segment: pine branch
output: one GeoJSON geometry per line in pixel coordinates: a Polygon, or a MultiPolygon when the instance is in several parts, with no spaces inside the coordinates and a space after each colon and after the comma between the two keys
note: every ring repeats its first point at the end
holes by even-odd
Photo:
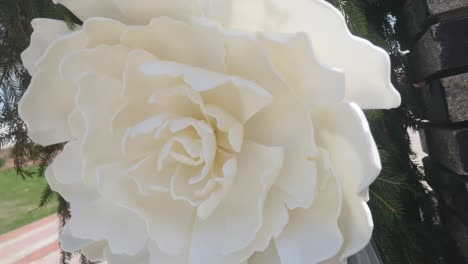
{"type": "Polygon", "coordinates": [[[41,195],[40,201],[39,202],[39,208],[42,208],[48,205],[51,200],[53,199],[56,194],[50,187],[48,184],[44,189],[41,195]]]}

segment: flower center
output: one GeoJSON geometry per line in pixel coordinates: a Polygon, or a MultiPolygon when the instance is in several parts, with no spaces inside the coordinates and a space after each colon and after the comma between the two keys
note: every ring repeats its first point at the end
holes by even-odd
{"type": "MultiPolygon", "coordinates": [[[[153,96],[152,103],[157,105],[160,115],[149,119],[131,128],[127,134],[130,140],[135,140],[139,137],[144,137],[149,153],[150,158],[145,157],[145,162],[152,163],[154,172],[152,178],[140,179],[136,176],[140,189],[144,193],[156,191],[168,192],[173,199],[185,201],[197,208],[198,216],[205,219],[219,204],[231,186],[237,168],[236,153],[241,150],[243,139],[243,126],[219,106],[209,104],[205,105],[201,96],[196,92],[186,87],[180,86],[175,88],[170,92],[158,92],[157,96],[153,96]]],[[[138,144],[140,148],[145,142],[138,144]]]]}

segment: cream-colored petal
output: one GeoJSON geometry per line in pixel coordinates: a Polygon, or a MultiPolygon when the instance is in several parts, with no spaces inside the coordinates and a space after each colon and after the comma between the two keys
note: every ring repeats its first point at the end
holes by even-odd
{"type": "Polygon", "coordinates": [[[257,233],[254,241],[247,247],[240,251],[227,255],[226,258],[234,263],[238,263],[239,261],[247,259],[253,255],[256,251],[261,252],[267,250],[271,240],[280,235],[284,228],[288,224],[289,218],[289,213],[285,206],[285,200],[287,199],[287,195],[275,186],[273,186],[270,191],[266,200],[264,208],[264,215],[263,220],[264,222],[261,228],[257,233]]]}
{"type": "Polygon", "coordinates": [[[312,108],[317,106],[341,102],[344,98],[345,94],[345,81],[344,74],[338,70],[330,68],[324,65],[317,59],[316,52],[312,48],[307,35],[303,33],[291,34],[284,34],[262,33],[260,37],[268,52],[270,58],[289,86],[304,104],[312,108]]]}
{"type": "Polygon", "coordinates": [[[177,133],[182,132],[187,129],[194,129],[198,135],[201,142],[202,148],[200,154],[200,159],[204,161],[204,164],[201,173],[193,176],[189,181],[189,183],[194,184],[200,182],[208,177],[210,170],[215,158],[216,150],[216,139],[213,130],[210,125],[206,122],[197,120],[190,118],[179,118],[171,122],[170,129],[172,133],[177,133]]]}
{"type": "Polygon", "coordinates": [[[205,219],[213,213],[221,203],[232,185],[236,176],[237,172],[237,168],[238,164],[237,159],[234,155],[226,152],[218,148],[216,155],[216,159],[214,162],[211,172],[212,176],[214,180],[219,186],[216,190],[212,191],[210,195],[197,207],[197,216],[201,219],[205,219]]]}
{"type": "Polygon", "coordinates": [[[157,161],[156,155],[151,155],[136,164],[132,168],[129,172],[130,177],[132,177],[137,185],[141,194],[147,196],[151,195],[154,192],[165,192],[169,193],[170,189],[171,179],[173,177],[177,167],[173,164],[165,166],[161,171],[158,170],[157,161]]]}
{"type": "Polygon", "coordinates": [[[275,97],[290,90],[270,59],[266,49],[262,45],[262,43],[256,35],[248,32],[226,31],[224,35],[226,47],[226,60],[227,73],[235,76],[239,76],[260,86],[275,97]]]}
{"type": "MultiPolygon", "coordinates": [[[[161,148],[164,143],[165,139],[156,136],[157,131],[162,128],[167,121],[166,115],[162,114],[160,115],[156,115],[150,118],[149,118],[138,124],[127,128],[123,140],[119,143],[121,143],[121,151],[124,156],[128,159],[133,159],[146,158],[153,155],[157,150],[161,148]]],[[[154,164],[156,167],[156,162],[154,164]]]]}
{"type": "Polygon", "coordinates": [[[104,162],[113,161],[121,156],[120,145],[123,135],[119,134],[113,133],[111,125],[111,121],[114,113],[124,105],[124,100],[121,96],[123,87],[121,82],[103,75],[85,74],[79,80],[79,90],[76,96],[76,104],[83,116],[86,125],[86,129],[83,140],[82,147],[82,155],[87,159],[97,164],[104,162]]]}
{"type": "Polygon", "coordinates": [[[150,241],[148,246],[149,256],[150,254],[149,262],[145,264],[187,264],[187,254],[181,254],[177,256],[171,256],[161,251],[161,250],[158,246],[154,241],[150,241]]]}
{"type": "Polygon", "coordinates": [[[122,22],[115,20],[110,19],[101,17],[93,17],[83,22],[83,29],[88,35],[91,40],[90,47],[93,47],[99,45],[116,45],[120,43],[120,38],[126,26],[122,22]]]}
{"type": "MultiPolygon", "coordinates": [[[[45,177],[51,189],[58,193],[60,193],[63,198],[70,203],[73,210],[77,212],[81,210],[81,208],[85,207],[92,201],[98,198],[99,196],[95,189],[88,186],[82,181],[77,180],[70,184],[64,184],[57,180],[57,176],[54,170],[54,166],[50,165],[45,172],[45,177]]],[[[77,163],[81,163],[78,160],[77,163]]]]}
{"type": "Polygon", "coordinates": [[[111,18],[123,22],[127,22],[131,21],[121,12],[119,8],[115,5],[113,0],[101,0],[97,1],[93,0],[82,0],[78,1],[74,0],[53,0],[53,2],[57,4],[61,4],[68,8],[71,12],[83,21],[87,20],[88,18],[95,17],[102,17],[111,18]]]}
{"type": "MultiPolygon", "coordinates": [[[[145,234],[151,238],[164,253],[173,256],[181,254],[188,246],[190,233],[195,209],[186,202],[173,200],[168,192],[153,192],[149,195],[141,195],[137,186],[130,176],[132,172],[120,164],[99,167],[99,191],[106,198],[124,206],[132,208],[138,211],[139,215],[144,216],[145,224],[145,234]]],[[[155,173],[151,171],[146,173],[155,173]]]]}
{"type": "Polygon", "coordinates": [[[238,170],[232,186],[228,193],[223,201],[226,219],[226,239],[223,250],[224,253],[233,253],[246,247],[255,239],[256,233],[260,230],[263,223],[264,206],[267,195],[272,185],[276,179],[280,171],[284,157],[284,153],[282,147],[268,147],[249,141],[245,141],[241,151],[238,155],[238,170]]]}
{"type": "MultiPolygon", "coordinates": [[[[133,27],[128,27],[123,34],[121,39],[121,43],[133,49],[141,49],[152,53],[156,56],[163,60],[174,61],[179,63],[214,71],[224,72],[225,66],[224,59],[225,49],[222,35],[220,31],[213,28],[199,24],[189,24],[178,21],[168,17],[159,17],[152,19],[150,25],[133,27]]],[[[130,5],[134,6],[135,2],[130,5]]]]}
{"type": "Polygon", "coordinates": [[[112,0],[129,19],[134,24],[144,24],[149,22],[152,18],[157,17],[166,16],[181,20],[187,20],[192,16],[198,16],[202,14],[202,12],[199,1],[185,0],[173,0],[169,1],[165,0],[138,0],[134,1],[128,0],[112,0]]]}
{"type": "Polygon", "coordinates": [[[331,5],[323,0],[293,0],[289,1],[277,0],[204,0],[205,15],[218,21],[228,28],[252,31],[261,31],[287,33],[305,32],[310,38],[318,59],[328,67],[340,69],[345,74],[346,82],[346,100],[355,102],[363,108],[394,108],[400,104],[400,97],[397,91],[393,88],[390,77],[391,69],[389,56],[385,51],[373,45],[369,41],[353,36],[347,28],[342,14],[331,5]]]}
{"type": "MultiPolygon", "coordinates": [[[[313,205],[307,209],[297,209],[290,212],[290,219],[288,224],[279,237],[275,239],[276,247],[283,263],[307,264],[320,262],[328,259],[336,255],[340,249],[343,243],[343,238],[337,224],[339,214],[341,209],[342,197],[341,188],[339,184],[339,180],[334,177],[327,177],[328,179],[321,188],[313,205]]],[[[326,177],[326,175],[321,176],[326,177]]]]}
{"type": "Polygon", "coordinates": [[[188,262],[190,264],[228,264],[223,254],[223,245],[228,238],[226,235],[226,217],[224,213],[225,211],[222,205],[221,205],[206,219],[195,218],[190,246],[188,262]]]}
{"type": "Polygon", "coordinates": [[[67,34],[61,35],[54,40],[50,44],[45,52],[42,57],[38,59],[37,66],[38,70],[48,71],[50,75],[55,75],[59,70],[61,63],[62,59],[66,56],[70,54],[86,47],[90,43],[90,39],[88,35],[83,30],[79,30],[67,34]]]}
{"type": "Polygon", "coordinates": [[[148,264],[150,259],[149,253],[147,248],[144,249],[137,254],[135,255],[121,254],[117,254],[111,250],[113,249],[109,246],[104,249],[104,258],[106,259],[106,263],[113,264],[148,264]]]}
{"type": "Polygon", "coordinates": [[[92,247],[93,243],[93,240],[87,239],[81,239],[74,236],[72,234],[70,230],[70,225],[67,223],[60,231],[59,235],[59,239],[60,247],[63,251],[73,253],[83,248],[90,246],[92,247]]]}
{"type": "Polygon", "coordinates": [[[313,130],[309,115],[310,110],[305,107],[281,77],[270,60],[260,41],[253,35],[245,33],[231,33],[226,36],[227,54],[226,61],[229,74],[241,76],[256,83],[268,91],[273,97],[273,102],[254,115],[245,125],[245,138],[267,145],[271,145],[290,146],[303,154],[304,156],[315,155],[316,150],[314,146],[313,130]]]}
{"type": "Polygon", "coordinates": [[[313,120],[315,125],[317,144],[325,149],[329,152],[334,171],[339,177],[345,189],[357,195],[361,195],[363,199],[367,199],[367,191],[369,186],[379,174],[381,169],[381,165],[378,151],[370,130],[369,125],[362,111],[356,104],[342,103],[315,111],[313,114],[313,120]]]}
{"type": "Polygon", "coordinates": [[[180,79],[180,83],[175,85],[162,86],[158,86],[156,91],[152,94],[149,100],[153,108],[157,108],[157,112],[165,113],[169,115],[179,116],[190,117],[197,119],[203,119],[204,117],[201,111],[202,106],[203,107],[204,103],[199,93],[190,88],[190,87],[181,80],[180,79]]]}
{"type": "Polygon", "coordinates": [[[76,107],[74,111],[69,115],[68,119],[68,123],[71,133],[71,135],[75,138],[73,139],[81,140],[83,137],[85,133],[86,127],[85,128],[86,125],[82,114],[77,107],[76,107]]]}
{"type": "Polygon", "coordinates": [[[204,110],[205,115],[212,117],[215,121],[213,125],[217,128],[216,138],[217,142],[217,145],[228,149],[232,149],[237,152],[240,152],[243,142],[244,130],[242,124],[237,120],[229,114],[224,111],[221,107],[214,105],[207,105],[204,110]]]}
{"type": "Polygon", "coordinates": [[[254,83],[241,78],[234,77],[230,80],[228,80],[214,89],[207,90],[201,93],[206,103],[220,106],[244,125],[249,120],[257,113],[272,103],[273,99],[271,95],[266,90],[254,83]]]}
{"type": "Polygon", "coordinates": [[[156,59],[152,54],[142,50],[133,50],[129,52],[125,65],[123,76],[123,82],[124,88],[122,96],[128,103],[113,114],[112,121],[112,130],[115,133],[125,133],[129,127],[135,126],[151,118],[161,114],[151,101],[151,97],[157,89],[159,87],[173,87],[179,85],[181,81],[167,78],[160,78],[144,75],[140,70],[140,66],[144,63],[152,61],[156,59]]]}
{"type": "Polygon", "coordinates": [[[261,252],[257,252],[249,258],[247,263],[245,264],[279,264],[290,263],[288,262],[281,262],[281,260],[279,256],[275,245],[274,242],[271,242],[267,249],[265,251],[261,252]]]}
{"type": "Polygon", "coordinates": [[[48,72],[38,72],[33,78],[30,85],[21,99],[18,107],[19,114],[21,118],[25,123],[27,127],[29,136],[34,142],[45,146],[68,141],[73,139],[73,136],[68,125],[68,115],[73,112],[74,104],[74,99],[75,89],[71,83],[60,79],[58,75],[52,75],[48,72]],[[53,100],[52,94],[54,98],[60,98],[60,100],[53,100]],[[50,102],[45,104],[43,102],[50,102]]]}
{"type": "Polygon", "coordinates": [[[317,190],[317,169],[315,162],[310,160],[306,157],[295,151],[295,149],[286,149],[283,165],[280,175],[275,183],[276,186],[286,193],[288,196],[286,204],[289,209],[302,208],[309,208],[312,204],[316,196],[317,190]]]}
{"type": "Polygon", "coordinates": [[[316,126],[318,144],[329,151],[332,166],[334,171],[339,178],[344,192],[343,212],[341,213],[339,222],[345,239],[345,242],[340,253],[340,258],[344,259],[356,253],[367,245],[370,239],[373,227],[371,214],[366,204],[368,197],[368,190],[369,186],[375,179],[380,172],[381,166],[377,148],[371,134],[370,128],[364,115],[357,105],[353,104],[341,104],[323,109],[313,114],[316,126]]]}
{"type": "Polygon", "coordinates": [[[90,261],[105,261],[104,252],[108,244],[105,240],[101,240],[90,244],[86,246],[82,247],[80,252],[90,261]]]}
{"type": "Polygon", "coordinates": [[[366,202],[365,202],[354,194],[344,193],[342,209],[338,222],[339,227],[344,239],[342,248],[341,249],[337,256],[322,264],[329,264],[346,263],[347,258],[361,251],[371,240],[373,228],[373,221],[371,212],[366,202]]]}
{"type": "Polygon", "coordinates": [[[64,147],[63,151],[55,158],[51,165],[55,175],[55,178],[62,184],[72,184],[76,182],[83,182],[83,177],[84,169],[81,155],[80,142],[76,141],[72,141],[67,143],[64,147]]]}
{"type": "Polygon", "coordinates": [[[89,73],[97,75],[105,75],[120,81],[122,77],[126,59],[129,51],[128,47],[121,45],[109,46],[102,45],[91,49],[83,49],[69,54],[62,59],[60,67],[60,73],[63,79],[77,82],[81,78],[83,74],[89,73]]]}
{"type": "Polygon", "coordinates": [[[73,102],[76,91],[76,89],[70,81],[60,79],[58,75],[59,65],[63,57],[69,53],[82,48],[86,46],[89,40],[84,32],[79,31],[57,37],[49,46],[45,52],[36,64],[38,71],[33,78],[30,85],[19,103],[19,113],[21,117],[26,124],[29,136],[37,143],[43,145],[49,145],[63,142],[71,140],[73,137],[68,126],[68,116],[72,113],[74,106],[73,102]],[[51,95],[62,100],[55,100],[51,101],[51,95]],[[40,102],[51,102],[46,105],[40,102]]]}
{"type": "Polygon", "coordinates": [[[162,251],[169,255],[179,255],[189,248],[190,233],[192,229],[193,221],[195,214],[195,209],[187,203],[183,201],[176,201],[171,198],[169,194],[165,193],[156,192],[149,199],[141,198],[138,205],[146,210],[146,216],[148,219],[148,231],[150,236],[157,244],[162,251]]]}
{"type": "Polygon", "coordinates": [[[68,224],[72,235],[82,239],[90,239],[96,241],[103,240],[107,241],[112,252],[116,254],[123,254],[134,255],[143,250],[148,239],[148,235],[146,230],[146,226],[142,218],[130,210],[117,205],[113,202],[100,199],[90,203],[79,212],[73,215],[68,224]]]}
{"type": "Polygon", "coordinates": [[[146,63],[141,66],[141,71],[146,75],[152,77],[162,77],[167,76],[174,77],[183,77],[184,81],[193,89],[201,94],[206,104],[215,104],[220,105],[238,120],[241,122],[245,122],[259,111],[271,103],[272,99],[271,95],[261,87],[247,80],[235,76],[231,76],[199,68],[192,67],[173,62],[161,61],[155,61],[150,63],[146,63]]]}
{"type": "Polygon", "coordinates": [[[21,54],[23,64],[28,71],[32,75],[37,72],[36,66],[35,66],[39,58],[43,56],[48,47],[51,42],[61,34],[70,32],[65,21],[58,20],[38,18],[32,20],[31,24],[34,31],[32,33],[29,47],[21,54]]]}
{"type": "MultiPolygon", "coordinates": [[[[145,102],[149,99],[157,86],[161,85],[160,83],[164,84],[165,80],[161,80],[156,78],[150,78],[146,75],[140,70],[141,66],[145,63],[151,62],[158,59],[154,55],[146,51],[142,50],[131,50],[128,55],[124,70],[123,81],[125,86],[124,95],[129,101],[141,104],[145,102]]],[[[179,82],[175,82],[175,84],[179,84],[179,82]]]]}

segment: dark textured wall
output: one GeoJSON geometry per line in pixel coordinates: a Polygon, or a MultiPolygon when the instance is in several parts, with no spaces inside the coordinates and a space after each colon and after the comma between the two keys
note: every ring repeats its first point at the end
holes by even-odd
{"type": "Polygon", "coordinates": [[[423,131],[423,145],[430,156],[424,160],[426,175],[430,185],[437,194],[443,224],[450,230],[454,246],[463,259],[456,263],[468,263],[468,0],[407,0],[405,7],[405,20],[407,36],[411,43],[409,58],[410,68],[410,78],[415,85],[415,89],[419,89],[428,122],[423,131]]]}

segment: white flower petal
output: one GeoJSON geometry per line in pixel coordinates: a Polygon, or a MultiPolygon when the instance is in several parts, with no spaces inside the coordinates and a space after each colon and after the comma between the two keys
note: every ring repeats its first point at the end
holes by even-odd
{"type": "MultiPolygon", "coordinates": [[[[181,254],[188,246],[190,230],[192,224],[195,209],[187,203],[183,201],[174,201],[168,192],[153,192],[149,195],[141,195],[135,183],[129,175],[132,171],[128,172],[118,164],[99,167],[99,186],[101,194],[108,199],[128,207],[133,208],[143,215],[146,222],[145,227],[145,234],[151,238],[164,253],[173,256],[181,254]]],[[[156,173],[153,171],[147,171],[146,173],[156,173]]]]}
{"type": "Polygon", "coordinates": [[[267,145],[292,146],[305,156],[314,155],[316,151],[313,141],[313,129],[310,121],[309,110],[300,102],[275,69],[268,57],[259,40],[248,34],[244,33],[234,33],[226,37],[227,52],[226,63],[230,74],[241,76],[255,82],[268,91],[273,97],[273,102],[252,117],[245,125],[245,138],[267,145]]]}
{"type": "Polygon", "coordinates": [[[141,49],[152,53],[162,60],[173,61],[195,67],[201,67],[208,70],[223,72],[225,68],[224,59],[225,49],[222,35],[220,31],[212,28],[198,24],[187,24],[168,17],[159,17],[152,20],[150,24],[145,26],[128,27],[123,34],[121,38],[121,43],[133,49],[141,49]],[[210,57],[205,55],[210,53],[210,57]]]}
{"type": "Polygon", "coordinates": [[[152,94],[156,91],[158,87],[172,87],[176,85],[180,85],[180,80],[169,79],[165,77],[161,78],[145,75],[140,70],[141,65],[147,62],[153,61],[157,58],[150,53],[142,50],[131,50],[128,55],[123,74],[123,78],[124,90],[122,95],[128,103],[113,115],[111,122],[114,133],[121,132],[125,133],[129,127],[132,127],[150,118],[160,114],[154,104],[150,102],[152,94]]]}
{"type": "Polygon", "coordinates": [[[166,16],[181,20],[187,19],[192,16],[198,16],[202,14],[199,2],[191,0],[137,0],[112,0],[133,23],[142,24],[149,22],[152,18],[157,17],[166,16]]]}
{"type": "MultiPolygon", "coordinates": [[[[61,195],[66,201],[70,202],[72,208],[77,209],[74,211],[79,211],[82,207],[86,206],[89,202],[94,200],[99,196],[95,189],[86,186],[82,178],[83,177],[73,177],[73,184],[64,184],[56,178],[63,178],[68,176],[63,175],[57,176],[54,170],[55,165],[51,164],[45,172],[45,176],[49,185],[51,189],[61,194],[61,195]]],[[[83,164],[79,161],[74,161],[78,164],[83,164]]]]}
{"type": "Polygon", "coordinates": [[[123,99],[121,95],[123,87],[121,82],[103,75],[98,75],[88,74],[83,76],[79,80],[79,90],[76,96],[76,104],[83,116],[86,125],[86,129],[83,140],[82,149],[82,153],[86,159],[90,160],[98,164],[101,162],[111,161],[121,156],[120,147],[119,143],[124,135],[113,133],[111,123],[113,114],[124,105],[123,99]]]}
{"type": "Polygon", "coordinates": [[[369,208],[366,202],[354,194],[345,193],[343,199],[342,211],[338,220],[338,224],[344,239],[343,245],[338,255],[327,263],[331,264],[340,263],[346,263],[346,259],[362,250],[371,240],[373,227],[373,219],[369,208]]]}
{"type": "Polygon", "coordinates": [[[270,94],[265,90],[254,83],[240,78],[188,66],[173,62],[161,61],[155,61],[150,63],[146,63],[141,66],[141,70],[145,75],[159,77],[167,76],[174,77],[183,77],[185,82],[193,89],[201,94],[206,104],[216,104],[220,105],[238,120],[243,123],[263,108],[270,104],[272,99],[270,94]]]}
{"type": "Polygon", "coordinates": [[[100,17],[93,17],[83,22],[83,30],[87,33],[91,40],[90,46],[107,45],[115,45],[120,44],[120,38],[126,26],[122,23],[118,21],[106,18],[100,17]]]}
{"type": "Polygon", "coordinates": [[[180,116],[191,117],[197,119],[203,119],[204,117],[201,110],[203,107],[204,103],[199,93],[190,88],[190,87],[181,80],[180,79],[178,84],[163,86],[159,86],[157,90],[152,94],[148,101],[151,103],[153,108],[157,108],[158,112],[164,113],[169,116],[180,116]]]}
{"type": "Polygon", "coordinates": [[[226,77],[225,82],[214,89],[207,90],[201,93],[206,103],[222,106],[224,110],[231,114],[231,115],[244,124],[257,113],[272,103],[273,99],[271,95],[266,90],[254,83],[244,79],[236,77],[234,77],[227,79],[226,77]]]}
{"type": "Polygon", "coordinates": [[[89,41],[85,33],[79,31],[61,36],[54,40],[43,55],[36,64],[38,71],[33,78],[30,85],[19,103],[19,113],[21,117],[26,124],[29,136],[37,143],[43,145],[49,145],[63,142],[71,140],[73,137],[68,126],[68,117],[72,112],[74,108],[73,100],[75,96],[76,90],[71,81],[59,79],[58,73],[60,60],[69,53],[86,46],[89,41]],[[50,101],[51,95],[61,99],[52,104],[45,104],[39,103],[50,101]]]}
{"type": "Polygon", "coordinates": [[[264,208],[264,215],[263,220],[264,222],[260,230],[257,232],[255,240],[246,248],[226,256],[227,259],[232,260],[233,263],[237,263],[250,257],[257,251],[262,252],[266,250],[273,238],[278,237],[288,223],[289,219],[288,211],[283,203],[287,197],[287,195],[277,188],[273,186],[270,191],[266,200],[264,208]]]}
{"type": "Polygon", "coordinates": [[[212,176],[215,180],[214,181],[220,185],[220,188],[212,192],[197,208],[197,216],[201,219],[205,219],[215,211],[222,201],[231,187],[236,176],[237,172],[237,160],[234,155],[218,149],[216,155],[216,159],[213,165],[212,170],[212,176]]]}
{"type": "Polygon", "coordinates": [[[109,246],[113,253],[118,254],[123,254],[134,255],[143,250],[147,241],[148,237],[145,224],[142,218],[128,209],[118,206],[113,202],[100,199],[90,203],[78,213],[71,212],[73,215],[68,224],[72,235],[82,239],[89,239],[97,241],[102,240],[107,240],[109,246]]]}
{"type": "Polygon", "coordinates": [[[100,1],[92,0],[82,0],[78,1],[74,0],[53,0],[53,2],[57,4],[61,4],[68,8],[71,12],[83,21],[89,18],[94,17],[105,17],[115,19],[123,22],[127,22],[128,20],[122,13],[118,7],[114,4],[114,0],[98,0],[100,1]]]}
{"type": "Polygon", "coordinates": [[[62,184],[72,184],[76,182],[83,182],[83,167],[82,163],[80,146],[80,142],[76,141],[71,141],[65,145],[63,150],[54,160],[51,165],[55,175],[55,178],[62,184]]]}
{"type": "Polygon", "coordinates": [[[270,58],[285,80],[290,88],[294,90],[297,96],[311,109],[317,106],[340,102],[344,99],[345,93],[345,81],[344,74],[337,70],[333,69],[321,64],[310,44],[307,35],[302,33],[294,34],[280,34],[264,33],[260,35],[263,44],[267,49],[270,58]]]}
{"type": "Polygon", "coordinates": [[[70,32],[65,22],[60,20],[46,19],[39,18],[31,20],[31,24],[34,31],[31,36],[30,45],[21,55],[22,60],[23,64],[28,71],[32,75],[37,72],[36,66],[35,66],[39,58],[42,57],[45,52],[52,41],[60,35],[65,33],[70,32]]]}
{"type": "Polygon", "coordinates": [[[225,232],[226,228],[225,224],[226,222],[226,218],[224,214],[224,209],[221,204],[207,219],[196,218],[193,226],[192,239],[190,245],[188,264],[228,264],[223,254],[223,244],[228,238],[225,232]]]}
{"type": "MultiPolygon", "coordinates": [[[[369,41],[353,36],[348,30],[344,19],[340,12],[328,3],[322,0],[292,0],[288,1],[278,0],[204,0],[205,15],[218,21],[228,28],[251,31],[261,31],[287,33],[305,32],[311,39],[317,57],[321,62],[330,67],[340,69],[346,75],[346,100],[356,102],[361,108],[392,108],[400,105],[400,97],[397,91],[392,86],[390,76],[391,68],[388,54],[383,50],[373,45],[369,41]]],[[[242,56],[243,60],[247,56],[242,56]]]]}
{"type": "Polygon", "coordinates": [[[155,242],[151,241],[150,242],[148,248],[150,257],[148,263],[145,264],[187,264],[187,256],[186,254],[182,254],[177,256],[171,256],[161,251],[160,249],[155,242]]]}
{"type": "Polygon", "coordinates": [[[261,252],[257,252],[249,258],[247,264],[278,264],[291,263],[289,262],[281,262],[281,261],[274,243],[272,241],[265,251],[261,252]]]}
{"type": "Polygon", "coordinates": [[[240,76],[245,79],[253,82],[260,86],[275,97],[279,94],[283,93],[289,89],[284,81],[276,70],[260,40],[254,34],[241,32],[229,32],[229,31],[224,34],[226,46],[226,71],[233,76],[240,76]]]}
{"type": "Polygon", "coordinates": [[[290,149],[286,149],[284,163],[280,175],[274,185],[289,195],[286,204],[289,209],[302,208],[309,208],[312,204],[317,192],[316,188],[317,184],[317,170],[315,162],[307,159],[307,157],[299,155],[302,154],[290,149]]]}
{"type": "Polygon", "coordinates": [[[104,249],[104,259],[105,257],[107,263],[112,264],[148,264],[150,258],[148,250],[146,248],[142,251],[137,254],[138,255],[119,254],[115,254],[109,246],[104,249]]]}
{"type": "Polygon", "coordinates": [[[344,247],[340,254],[340,258],[344,259],[356,253],[367,245],[370,239],[373,227],[371,215],[366,203],[368,199],[368,189],[379,173],[381,168],[380,160],[376,146],[371,134],[369,126],[364,115],[357,105],[353,104],[340,104],[317,111],[314,115],[316,122],[317,140],[318,144],[329,151],[332,166],[334,171],[339,178],[343,188],[344,196],[343,211],[340,216],[339,224],[345,239],[344,247]]]}
{"type": "Polygon", "coordinates": [[[60,73],[63,79],[77,82],[85,73],[89,73],[97,75],[105,75],[118,80],[121,79],[125,63],[129,50],[128,48],[122,45],[108,46],[102,45],[95,48],[87,49],[83,49],[71,53],[62,59],[60,67],[60,73]]]}
{"type": "Polygon", "coordinates": [[[90,44],[90,39],[88,35],[82,30],[78,30],[67,34],[61,35],[57,38],[50,44],[45,52],[42,57],[38,60],[37,64],[37,68],[40,70],[48,71],[50,75],[55,75],[59,70],[62,59],[69,54],[86,47],[90,44]]]}
{"type": "Polygon", "coordinates": [[[151,193],[155,191],[162,192],[168,192],[168,194],[170,190],[171,178],[173,177],[177,167],[171,164],[164,167],[163,171],[158,171],[157,163],[157,159],[155,155],[152,155],[141,161],[136,164],[129,173],[134,180],[137,185],[138,185],[139,191],[142,195],[151,195],[151,193]]]}
{"type": "Polygon", "coordinates": [[[82,247],[80,252],[90,261],[94,262],[97,261],[105,261],[104,252],[108,244],[105,240],[101,240],[82,247]]]}
{"type": "Polygon", "coordinates": [[[38,72],[33,78],[30,85],[21,99],[18,110],[20,116],[27,126],[29,137],[35,142],[44,146],[65,142],[74,138],[68,125],[68,116],[73,110],[75,90],[71,82],[60,80],[57,75],[51,75],[47,72],[38,72]],[[52,94],[54,98],[60,98],[60,101],[56,100],[52,103],[45,104],[42,102],[50,102],[52,94]]]}
{"type": "Polygon", "coordinates": [[[362,111],[356,104],[342,103],[318,110],[313,113],[316,134],[317,144],[325,149],[329,152],[334,172],[339,176],[344,188],[351,190],[356,195],[361,195],[363,199],[367,199],[367,191],[369,186],[376,178],[380,172],[381,166],[379,155],[367,121],[362,111]]]}
{"type": "Polygon", "coordinates": [[[283,263],[294,263],[301,264],[318,263],[321,261],[326,260],[336,255],[340,249],[344,241],[337,223],[341,208],[342,196],[338,180],[333,176],[329,177],[322,175],[328,179],[322,187],[313,205],[309,208],[292,210],[289,215],[290,221],[279,237],[275,241],[276,247],[283,263]]]}
{"type": "Polygon", "coordinates": [[[218,129],[216,138],[218,146],[227,147],[228,149],[232,149],[237,152],[240,151],[243,143],[243,139],[244,131],[242,124],[229,114],[225,112],[222,108],[215,105],[207,105],[204,110],[204,113],[208,116],[214,118],[215,122],[214,126],[218,129]]]}
{"type": "MultiPolygon", "coordinates": [[[[164,128],[164,125],[168,122],[165,115],[156,115],[134,126],[127,128],[125,135],[121,143],[121,151],[127,159],[132,159],[145,158],[153,155],[154,151],[162,147],[164,140],[159,140],[155,135],[159,129],[164,128]]],[[[156,166],[156,162],[154,165],[156,166]]]]}
{"type": "Polygon", "coordinates": [[[260,229],[263,223],[263,218],[264,204],[268,193],[271,187],[278,175],[284,159],[284,153],[282,147],[269,147],[254,143],[250,141],[245,141],[241,151],[238,155],[238,170],[232,186],[223,202],[225,210],[226,222],[226,240],[224,244],[223,252],[228,253],[232,253],[247,247],[255,238],[256,234],[260,229]]]}
{"type": "Polygon", "coordinates": [[[309,209],[297,209],[290,212],[290,219],[288,224],[280,235],[275,241],[277,249],[283,263],[307,264],[314,263],[318,263],[321,261],[326,260],[336,255],[340,249],[343,242],[343,238],[337,224],[338,216],[341,209],[342,196],[338,180],[333,177],[329,177],[324,187],[320,191],[314,204],[309,209]]]}
{"type": "Polygon", "coordinates": [[[148,227],[148,231],[150,236],[157,244],[160,249],[167,254],[172,255],[180,255],[187,249],[190,241],[190,231],[192,230],[194,215],[195,217],[195,209],[187,203],[183,201],[175,201],[166,193],[155,192],[153,196],[149,199],[141,198],[139,206],[146,208],[147,217],[149,218],[148,227]]]}
{"type": "Polygon", "coordinates": [[[86,128],[85,125],[86,125],[82,114],[76,107],[75,110],[69,115],[68,119],[68,123],[71,133],[71,134],[74,138],[75,139],[82,139],[85,133],[86,128]]]}
{"type": "Polygon", "coordinates": [[[93,244],[93,240],[85,239],[81,239],[73,236],[71,233],[69,224],[67,224],[60,230],[59,237],[59,241],[61,249],[66,252],[75,252],[81,249],[82,248],[87,247],[93,244]]]}

